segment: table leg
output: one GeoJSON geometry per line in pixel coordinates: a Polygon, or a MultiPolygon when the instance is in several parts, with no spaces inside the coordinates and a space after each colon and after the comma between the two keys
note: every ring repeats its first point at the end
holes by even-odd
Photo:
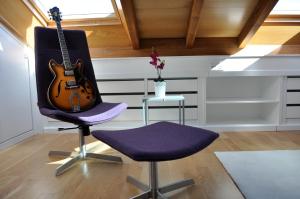
{"type": "Polygon", "coordinates": [[[179,124],[182,124],[182,116],[181,118],[182,114],[182,102],[183,101],[179,100],[179,124]]]}
{"type": "Polygon", "coordinates": [[[185,101],[183,98],[182,103],[182,120],[183,120],[182,124],[185,125],[185,101]]]}
{"type": "Polygon", "coordinates": [[[143,103],[143,113],[144,119],[143,117],[144,121],[144,124],[147,125],[148,125],[148,104],[147,100],[144,100],[143,103]]]}

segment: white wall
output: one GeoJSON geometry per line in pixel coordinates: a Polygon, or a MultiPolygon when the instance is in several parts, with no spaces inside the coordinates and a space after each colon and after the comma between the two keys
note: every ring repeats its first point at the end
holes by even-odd
{"type": "MultiPolygon", "coordinates": [[[[299,66],[300,56],[268,56],[262,57],[258,56],[246,57],[211,56],[210,56],[172,56],[168,57],[160,57],[166,60],[166,65],[163,74],[172,77],[190,76],[191,77],[224,76],[228,75],[231,76],[237,75],[238,76],[248,75],[255,76],[267,76],[269,75],[274,76],[295,75],[300,74],[300,64],[299,66]],[[232,71],[210,70],[225,60],[240,60],[241,64],[247,63],[249,59],[255,59],[256,61],[248,66],[245,70],[239,71],[232,71]]],[[[93,62],[96,76],[100,78],[138,78],[136,77],[152,78],[156,76],[155,70],[153,68],[149,63],[149,57],[134,57],[132,58],[115,58],[93,59],[93,62]]]]}

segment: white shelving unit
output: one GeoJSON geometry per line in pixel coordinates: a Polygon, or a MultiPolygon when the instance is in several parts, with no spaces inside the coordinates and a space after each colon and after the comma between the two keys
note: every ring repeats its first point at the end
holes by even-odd
{"type": "Polygon", "coordinates": [[[263,126],[270,126],[275,128],[279,121],[280,95],[280,84],[279,77],[243,76],[245,77],[208,77],[206,84],[206,125],[211,126],[223,127],[230,126],[234,127],[241,126],[247,127],[256,126],[256,127],[263,126]]]}

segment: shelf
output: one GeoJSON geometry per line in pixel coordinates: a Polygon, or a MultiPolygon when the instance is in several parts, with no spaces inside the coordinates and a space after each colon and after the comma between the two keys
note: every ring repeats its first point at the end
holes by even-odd
{"type": "Polygon", "coordinates": [[[221,104],[207,105],[206,110],[206,124],[233,124],[231,125],[239,124],[237,125],[244,124],[257,124],[255,125],[264,124],[272,124],[277,123],[277,119],[278,109],[279,103],[240,103],[236,104],[230,103],[225,105],[221,104]]]}
{"type": "Polygon", "coordinates": [[[269,99],[271,103],[275,102],[274,99],[279,99],[279,90],[280,86],[279,82],[279,78],[273,77],[215,77],[213,78],[208,78],[207,80],[206,97],[208,102],[215,103],[217,100],[217,103],[224,101],[224,103],[269,103],[269,99]]]}
{"type": "Polygon", "coordinates": [[[279,103],[279,100],[275,99],[271,99],[255,98],[247,98],[249,99],[243,98],[208,98],[206,102],[206,104],[241,104],[246,103],[244,104],[259,103],[279,103]]]}
{"type": "Polygon", "coordinates": [[[250,119],[252,120],[248,119],[250,120],[231,120],[223,121],[207,122],[206,125],[215,126],[265,126],[276,125],[275,121],[274,123],[266,120],[250,119]]]}
{"type": "Polygon", "coordinates": [[[248,121],[238,120],[239,121],[231,120],[233,121],[219,122],[215,122],[217,123],[211,122],[207,123],[203,128],[204,128],[219,132],[232,132],[251,131],[276,131],[276,127],[279,125],[276,123],[274,123],[262,120],[261,121],[255,120],[246,120],[248,121]]]}

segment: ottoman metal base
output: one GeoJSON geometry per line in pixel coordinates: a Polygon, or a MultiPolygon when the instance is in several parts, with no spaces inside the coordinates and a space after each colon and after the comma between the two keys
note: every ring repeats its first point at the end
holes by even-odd
{"type": "Polygon", "coordinates": [[[194,184],[194,180],[192,179],[185,180],[173,183],[162,187],[158,187],[157,163],[155,162],[150,162],[149,165],[149,186],[141,182],[130,176],[127,177],[127,181],[140,189],[145,192],[131,198],[132,199],[150,199],[148,198],[157,199],[168,199],[162,194],[172,191],[194,184]]]}

